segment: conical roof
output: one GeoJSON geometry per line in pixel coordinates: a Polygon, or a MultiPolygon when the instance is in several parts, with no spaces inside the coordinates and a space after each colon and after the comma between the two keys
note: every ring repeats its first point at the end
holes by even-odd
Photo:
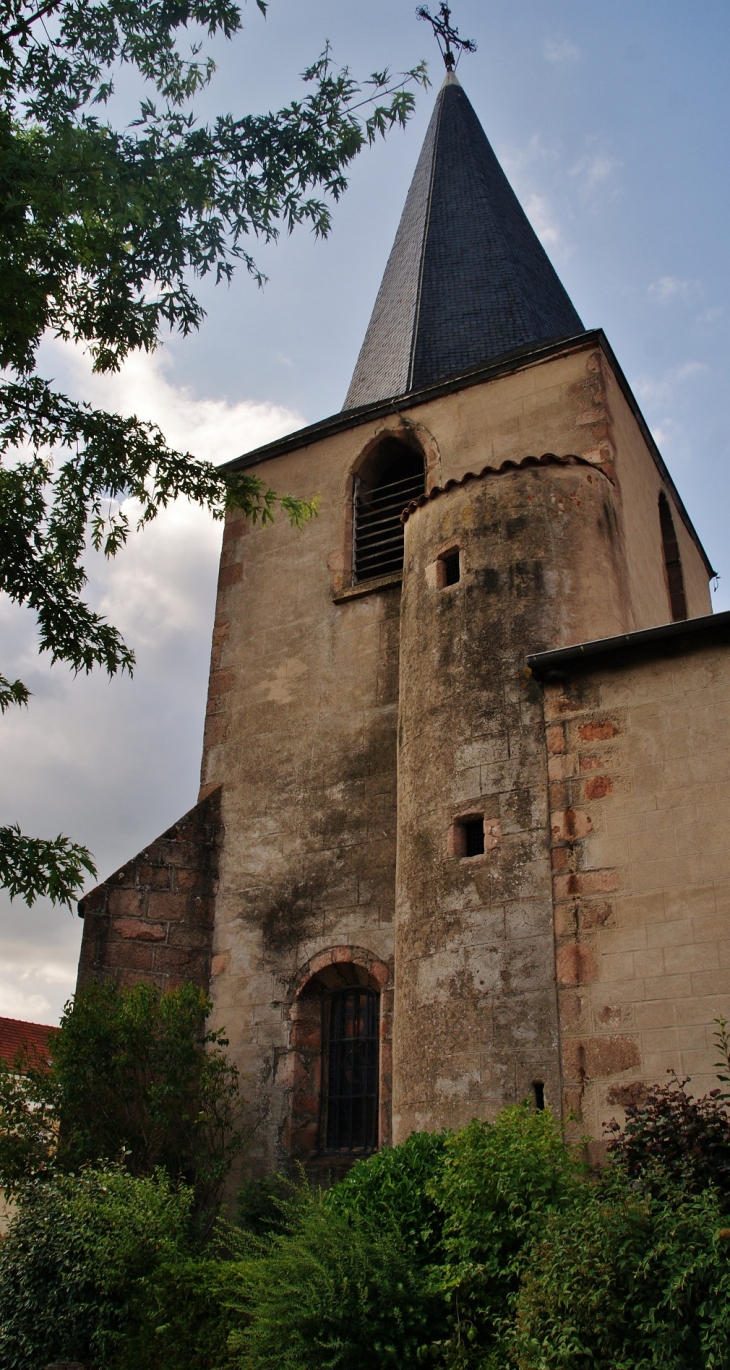
{"type": "Polygon", "coordinates": [[[449,71],[439,93],[347,397],[344,409],[407,393],[522,347],[580,333],[584,327],[515,195],[457,78],[449,71]]]}

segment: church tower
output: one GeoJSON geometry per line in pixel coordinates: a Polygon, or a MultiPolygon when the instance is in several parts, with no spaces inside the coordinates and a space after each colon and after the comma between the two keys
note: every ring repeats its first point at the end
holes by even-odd
{"type": "Polygon", "coordinates": [[[710,618],[709,561],[603,332],[585,329],[511,188],[459,82],[449,70],[436,103],[343,411],[236,460],[230,469],[250,469],[279,491],[320,496],[319,514],[299,533],[282,521],[260,530],[234,511],[225,521],[199,803],[183,820],[80,903],[86,923],[80,975],[205,984],[261,1119],[253,1162],[262,1169],[302,1160],[314,1175],[340,1174],[357,1156],[404,1139],[413,1129],[458,1126],[525,1097],[577,1115],[593,1135],[650,1081],[689,1064],[700,1084],[711,1074],[713,1010],[722,1011],[721,945],[728,947],[729,878],[701,836],[684,860],[668,813],[730,776],[729,728],[704,745],[697,721],[710,695],[729,704],[726,615],[710,618]],[[686,772],[667,759],[678,746],[686,772]]]}

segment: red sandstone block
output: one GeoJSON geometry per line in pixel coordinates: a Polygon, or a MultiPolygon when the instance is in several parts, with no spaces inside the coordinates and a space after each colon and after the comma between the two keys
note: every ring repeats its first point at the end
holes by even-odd
{"type": "Polygon", "coordinates": [[[226,971],[228,967],[230,959],[229,952],[216,954],[212,959],[211,964],[211,976],[216,976],[226,971]]]}
{"type": "Polygon", "coordinates": [[[104,884],[91,891],[84,898],[84,913],[85,917],[92,915],[104,913],[109,891],[107,885],[104,884]]]}
{"type": "Polygon", "coordinates": [[[147,970],[151,971],[153,967],[154,945],[125,939],[108,943],[104,957],[105,965],[112,969],[118,969],[128,971],[147,970]]]}
{"type": "Polygon", "coordinates": [[[204,874],[200,871],[192,869],[180,869],[177,878],[177,886],[179,891],[198,890],[202,888],[204,881],[204,874]]]}
{"type": "Polygon", "coordinates": [[[577,931],[578,917],[578,902],[574,900],[563,903],[554,903],[554,929],[556,938],[575,937],[577,931]]]}
{"type": "Polygon", "coordinates": [[[164,889],[169,888],[170,879],[168,869],[163,865],[156,865],[145,863],[139,865],[138,872],[138,881],[140,886],[146,886],[155,889],[164,889]]]}
{"type": "Polygon", "coordinates": [[[216,698],[232,689],[235,681],[235,675],[233,671],[229,670],[218,670],[211,674],[209,686],[209,696],[216,698]]]}
{"type": "Polygon", "coordinates": [[[582,905],[580,911],[580,925],[583,930],[590,931],[610,926],[615,922],[615,909],[612,903],[605,901],[582,905]]]}
{"type": "Polygon", "coordinates": [[[223,589],[237,583],[241,580],[243,572],[243,567],[241,562],[235,562],[228,566],[221,567],[218,580],[218,585],[219,589],[223,589]]]}
{"type": "Polygon", "coordinates": [[[583,996],[570,989],[565,989],[559,996],[558,1003],[561,1029],[565,1031],[570,1028],[575,1029],[581,1022],[584,1010],[583,996]]]}
{"type": "Polygon", "coordinates": [[[565,743],[565,731],[563,725],[552,725],[546,728],[546,739],[548,752],[552,754],[557,754],[565,752],[566,748],[565,743]]]}
{"type": "Polygon", "coordinates": [[[612,791],[612,782],[609,776],[598,776],[593,778],[585,783],[585,798],[589,801],[600,799],[609,795],[612,791]]]}
{"type": "Polygon", "coordinates": [[[616,870],[597,870],[571,873],[554,877],[554,894],[556,899],[566,899],[573,895],[616,892],[620,885],[620,872],[616,870]]]}
{"type": "Polygon", "coordinates": [[[198,926],[178,922],[169,926],[168,945],[184,949],[209,952],[211,938],[210,929],[206,926],[198,926]]]}
{"type": "Polygon", "coordinates": [[[194,922],[200,925],[210,926],[214,923],[215,909],[215,900],[211,897],[204,897],[198,896],[194,898],[191,916],[194,922]]]}
{"type": "Polygon", "coordinates": [[[141,917],[145,896],[139,889],[116,888],[109,891],[108,905],[109,913],[114,917],[122,916],[131,917],[141,917]]]}
{"type": "Polygon", "coordinates": [[[294,1112],[298,1115],[308,1115],[317,1119],[319,1110],[319,1100],[317,1096],[312,1094],[305,1094],[297,1092],[294,1097],[294,1112]]]}
{"type": "Polygon", "coordinates": [[[551,831],[553,841],[560,841],[571,842],[584,839],[592,830],[593,826],[590,816],[584,811],[569,808],[559,812],[552,812],[551,817],[551,831]]]}
{"type": "Polygon", "coordinates": [[[139,983],[143,983],[155,985],[160,989],[166,988],[165,977],[153,974],[141,974],[136,971],[122,969],[117,972],[115,978],[116,984],[120,987],[131,987],[139,983]]]}
{"type": "Polygon", "coordinates": [[[602,722],[587,723],[580,726],[579,731],[580,738],[585,741],[602,741],[616,736],[619,732],[618,726],[612,720],[606,720],[602,722]]]}
{"type": "Polygon", "coordinates": [[[332,963],[338,963],[351,962],[353,958],[352,948],[348,946],[338,946],[333,950],[331,958],[332,963]]]}
{"type": "Polygon", "coordinates": [[[563,1073],[569,1079],[589,1079],[604,1078],[635,1069],[641,1065],[641,1055],[638,1041],[631,1036],[617,1036],[574,1038],[564,1038],[562,1055],[563,1073]]]}
{"type": "Polygon", "coordinates": [[[560,810],[568,807],[568,787],[565,782],[551,782],[548,787],[549,801],[550,810],[560,810]]]}
{"type": "Polygon", "coordinates": [[[571,857],[571,853],[566,846],[553,848],[551,851],[551,864],[554,872],[559,873],[568,870],[571,857]]]}
{"type": "Polygon", "coordinates": [[[208,963],[208,957],[201,952],[174,948],[165,946],[156,948],[156,954],[154,964],[154,969],[165,974],[181,976],[186,979],[196,979],[204,978],[208,963]]]}
{"type": "Polygon", "coordinates": [[[151,920],[160,921],[180,920],[186,917],[188,905],[188,896],[185,894],[169,892],[153,892],[148,897],[148,916],[151,920]]]}
{"type": "Polygon", "coordinates": [[[379,961],[375,961],[369,968],[369,972],[371,976],[381,988],[386,984],[389,978],[389,969],[385,964],[379,961]]]}
{"type": "Polygon", "coordinates": [[[556,955],[556,967],[558,984],[562,986],[574,986],[593,982],[597,977],[596,963],[591,948],[584,944],[572,943],[558,948],[556,955]]]}
{"type": "Polygon", "coordinates": [[[166,930],[164,925],[157,923],[151,923],[135,918],[119,918],[112,921],[112,932],[126,939],[134,939],[157,942],[165,940],[166,930]]]}

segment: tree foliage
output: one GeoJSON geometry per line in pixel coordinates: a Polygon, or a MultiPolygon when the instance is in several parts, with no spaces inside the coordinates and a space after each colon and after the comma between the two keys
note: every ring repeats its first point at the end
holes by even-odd
{"type": "MultiPolygon", "coordinates": [[[[278,111],[256,115],[223,114],[206,125],[195,118],[194,99],[213,77],[214,65],[202,46],[216,34],[231,39],[243,26],[240,6],[227,0],[9,0],[0,7],[0,460],[0,590],[38,616],[41,650],[79,672],[102,666],[110,675],[133,668],[134,654],[116,629],[85,602],[88,548],[113,557],[129,538],[128,500],[135,500],[141,527],[181,495],[221,517],[234,506],[254,520],[269,521],[278,502],[295,525],[313,513],[311,501],[277,494],[249,472],[226,473],[193,455],[171,449],[156,425],[92,408],[61,395],[36,370],[37,349],[46,332],[84,346],[98,372],[115,371],[132,350],[154,350],[164,329],[186,334],[199,327],[204,313],[193,286],[207,274],[227,282],[238,264],[262,282],[250,243],[270,241],[304,223],[323,237],[331,227],[331,205],[346,189],[348,167],[361,148],[408,118],[413,106],[412,84],[427,80],[422,66],[393,81],[386,69],[359,85],[347,68],[336,69],[328,47],[304,73],[305,93],[278,111]],[[138,116],[121,129],[113,120],[115,78],[122,68],[131,69],[141,91],[138,116]]],[[[12,894],[30,901],[37,893],[68,904],[92,865],[85,850],[57,839],[37,848],[14,827],[4,828],[0,877],[12,894]]],[[[0,708],[27,701],[27,688],[0,676],[0,708]]]]}
{"type": "Polygon", "coordinates": [[[29,1177],[41,1178],[55,1171],[76,1172],[85,1165],[121,1161],[132,1176],[149,1177],[162,1170],[175,1182],[189,1185],[194,1194],[196,1222],[206,1231],[217,1214],[222,1186],[233,1160],[253,1132],[255,1120],[242,1099],[237,1070],[227,1059],[223,1032],[205,1030],[210,1004],[203,993],[190,984],[163,994],[145,982],[120,991],[109,981],[90,983],[65,1010],[60,1031],[53,1041],[51,1067],[32,1059],[0,1070],[0,1183],[17,1194],[29,1177]]]}

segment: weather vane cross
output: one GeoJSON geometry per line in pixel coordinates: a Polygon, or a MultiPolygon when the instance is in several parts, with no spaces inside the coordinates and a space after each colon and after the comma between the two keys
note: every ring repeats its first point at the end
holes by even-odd
{"type": "Polygon", "coordinates": [[[472,40],[459,38],[458,29],[450,25],[451,10],[447,4],[442,1],[437,15],[432,15],[426,5],[419,5],[416,10],[418,18],[425,20],[431,24],[435,36],[445,64],[447,71],[453,71],[457,63],[462,51],[476,52],[476,43],[472,40]]]}

